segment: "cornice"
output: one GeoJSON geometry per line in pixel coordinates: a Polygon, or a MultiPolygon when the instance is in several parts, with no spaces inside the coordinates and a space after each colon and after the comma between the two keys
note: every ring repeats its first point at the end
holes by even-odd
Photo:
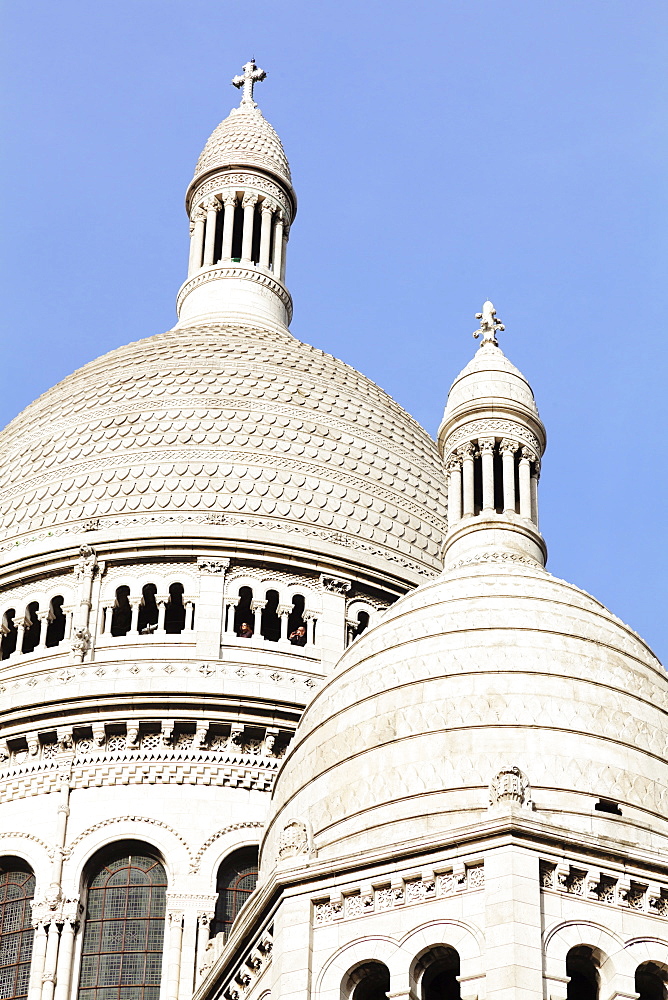
{"type": "Polygon", "coordinates": [[[205,269],[187,280],[178,291],[176,303],[177,315],[180,311],[184,300],[188,294],[201,285],[220,279],[233,278],[248,280],[258,284],[268,289],[278,297],[287,311],[287,322],[291,322],[293,311],[292,298],[285,285],[269,273],[254,268],[241,265],[218,265],[205,269]]]}

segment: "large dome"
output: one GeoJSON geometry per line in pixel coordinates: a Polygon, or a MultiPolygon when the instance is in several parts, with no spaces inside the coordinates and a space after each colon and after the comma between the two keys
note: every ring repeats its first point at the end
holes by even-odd
{"type": "Polygon", "coordinates": [[[409,580],[440,569],[440,551],[445,524],[443,464],[429,435],[375,384],[342,362],[294,339],[286,330],[229,324],[182,327],[117,349],[81,368],[33,403],[0,434],[0,519],[2,547],[16,552],[16,543],[94,528],[120,530],[134,525],[146,532],[154,522],[164,533],[183,531],[187,522],[214,522],[221,537],[238,537],[252,528],[260,540],[281,531],[281,542],[379,558],[409,580]]]}
{"type": "Polygon", "coordinates": [[[220,123],[210,136],[197,162],[195,170],[195,178],[216,169],[243,166],[258,167],[274,173],[289,184],[291,183],[290,167],[279,136],[258,108],[242,107],[231,110],[227,118],[220,123]]]}
{"type": "Polygon", "coordinates": [[[263,865],[268,871],[276,860],[282,831],[294,817],[310,826],[318,859],[349,857],[481,825],[490,818],[490,785],[497,774],[518,768],[530,782],[532,806],[525,813],[537,822],[603,836],[619,836],[647,847],[668,846],[668,682],[663,668],[640,638],[589,595],[513,554],[488,552],[456,567],[400,599],[344,653],[334,673],[306,708],[297,736],[275,786],[272,817],[263,846],[263,865]],[[622,813],[613,817],[594,808],[599,799],[613,802],[622,813]]]}

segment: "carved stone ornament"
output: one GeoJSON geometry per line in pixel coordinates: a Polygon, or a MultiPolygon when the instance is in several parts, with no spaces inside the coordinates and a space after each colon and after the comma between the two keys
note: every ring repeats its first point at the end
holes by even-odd
{"type": "Polygon", "coordinates": [[[231,560],[227,559],[220,559],[201,557],[197,559],[197,565],[198,569],[201,573],[216,574],[224,573],[229,566],[231,560]]]}
{"type": "Polygon", "coordinates": [[[88,545],[81,545],[79,552],[79,559],[76,565],[75,572],[78,581],[86,577],[92,578],[95,573],[97,566],[97,557],[92,547],[88,545]]]}
{"type": "Polygon", "coordinates": [[[90,648],[92,635],[89,629],[85,627],[75,627],[73,631],[73,636],[71,644],[72,653],[80,659],[78,660],[83,660],[83,658],[90,648]]]}
{"type": "Polygon", "coordinates": [[[489,791],[489,798],[490,806],[501,804],[511,803],[532,809],[531,793],[529,781],[525,774],[516,766],[503,768],[495,775],[490,784],[489,791]]]}
{"type": "Polygon", "coordinates": [[[322,575],[320,579],[323,589],[329,592],[344,596],[350,591],[351,585],[350,580],[322,575]]]}
{"type": "Polygon", "coordinates": [[[308,854],[308,834],[306,826],[304,822],[299,820],[290,820],[282,830],[280,838],[278,854],[278,860],[282,861],[290,858],[308,854]]]}
{"type": "Polygon", "coordinates": [[[215,196],[211,196],[204,201],[203,207],[206,212],[212,212],[210,211],[218,212],[221,208],[221,203],[215,196]]]}
{"type": "Polygon", "coordinates": [[[475,318],[481,321],[480,328],[473,333],[474,338],[482,337],[481,345],[489,343],[497,346],[496,331],[504,332],[505,327],[498,318],[496,311],[491,301],[488,300],[483,303],[482,312],[476,314],[475,318]]]}

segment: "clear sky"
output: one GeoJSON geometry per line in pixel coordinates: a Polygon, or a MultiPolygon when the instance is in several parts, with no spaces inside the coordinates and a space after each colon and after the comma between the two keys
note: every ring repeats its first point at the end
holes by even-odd
{"type": "Polygon", "coordinates": [[[549,569],[592,593],[642,634],[664,661],[668,658],[668,475],[666,422],[668,213],[665,193],[668,13],[664,0],[356,0],[238,0],[4,0],[2,42],[6,97],[3,110],[3,347],[0,368],[0,425],[69,372],[105,351],[173,326],[175,294],[185,275],[188,235],[182,200],[198,154],[211,131],[239,99],[229,80],[251,55],[269,74],[255,96],[281,136],[291,162],[300,207],[289,245],[287,281],[295,299],[293,334],[346,360],[379,383],[435,434],[450,383],[474,351],[474,314],[490,296],[507,328],[500,345],[531,380],[549,436],[541,483],[542,528],[550,550],[549,569]]]}

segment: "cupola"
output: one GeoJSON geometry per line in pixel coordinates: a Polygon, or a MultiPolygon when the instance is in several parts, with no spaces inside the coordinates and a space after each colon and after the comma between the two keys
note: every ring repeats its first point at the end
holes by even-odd
{"type": "Polygon", "coordinates": [[[481,313],[475,314],[481,325],[472,336],[481,338],[481,345],[474,357],[453,382],[438,435],[438,445],[448,472],[448,530],[444,547],[445,567],[473,556],[483,549],[502,550],[535,560],[541,567],[546,561],[547,549],[538,528],[538,483],[541,459],[546,447],[545,427],[540,419],[531,388],[525,377],[505,356],[498,344],[497,332],[505,330],[491,301],[485,301],[481,313]]]}
{"type": "Polygon", "coordinates": [[[254,100],[254,85],[265,79],[266,73],[251,59],[231,82],[242,91],[241,102],[213,132],[200,155],[186,195],[186,207],[190,222],[190,249],[187,279],[178,293],[177,308],[180,323],[190,323],[197,318],[266,320],[286,327],[292,318],[292,299],[285,285],[286,250],[290,226],[296,212],[296,198],[292,187],[289,164],[279,137],[254,100]]]}

